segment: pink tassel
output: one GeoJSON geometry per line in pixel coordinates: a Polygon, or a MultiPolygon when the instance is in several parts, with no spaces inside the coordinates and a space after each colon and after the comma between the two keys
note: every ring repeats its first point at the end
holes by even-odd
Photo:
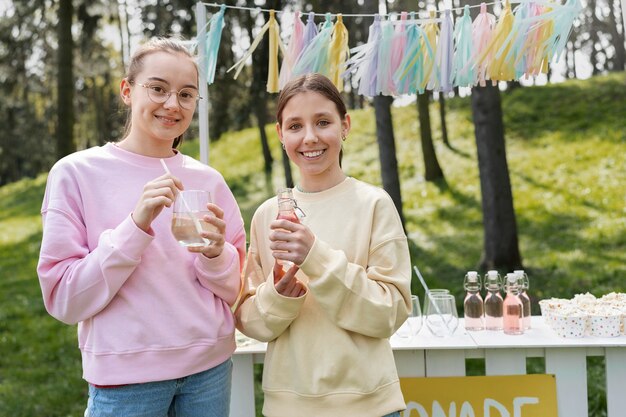
{"type": "Polygon", "coordinates": [[[284,86],[291,78],[292,70],[297,58],[303,49],[304,47],[304,31],[305,27],[300,17],[300,11],[295,11],[294,21],[291,38],[282,63],[279,79],[279,86],[281,90],[284,86]]]}
{"type": "Polygon", "coordinates": [[[394,95],[398,94],[397,86],[395,84],[393,77],[401,63],[407,46],[407,22],[408,12],[401,12],[400,21],[395,23],[395,33],[393,37],[392,43],[391,60],[388,72],[386,76],[388,80],[387,83],[394,95]]]}
{"type": "MultiPolygon", "coordinates": [[[[489,62],[493,59],[494,51],[488,54],[486,58],[482,62],[478,62],[478,58],[483,54],[489,43],[493,35],[496,19],[494,15],[487,12],[486,4],[483,2],[481,6],[480,14],[477,16],[472,25],[474,52],[473,56],[471,60],[476,66],[477,85],[484,86],[486,85],[486,75],[489,62]]],[[[495,80],[492,84],[496,85],[495,80]]]]}

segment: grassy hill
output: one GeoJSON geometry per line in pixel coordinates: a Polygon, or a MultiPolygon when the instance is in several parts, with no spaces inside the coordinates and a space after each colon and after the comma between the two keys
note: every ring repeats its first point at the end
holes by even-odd
{"type": "MultiPolygon", "coordinates": [[[[521,88],[502,94],[508,157],[523,262],[529,273],[533,300],[554,296],[570,297],[576,293],[589,291],[598,295],[614,290],[626,290],[626,174],[626,73],[539,87],[521,88]]],[[[49,317],[44,309],[35,270],[41,236],[40,209],[46,175],[33,179],[26,179],[0,188],[0,380],[0,416],[23,417],[81,416],[86,403],[86,387],[81,378],[80,360],[74,326],[66,326],[49,317]]],[[[475,268],[482,250],[482,220],[479,179],[469,97],[447,100],[449,137],[453,150],[443,146],[439,137],[438,110],[436,103],[430,109],[439,161],[446,176],[447,185],[424,182],[416,105],[392,109],[403,199],[413,258],[431,287],[445,287],[457,294],[462,294],[462,279],[466,271],[475,268]]],[[[265,180],[260,146],[256,128],[230,133],[211,145],[211,164],[222,172],[235,193],[247,223],[259,203],[267,198],[283,182],[279,148],[274,127],[269,124],[266,129],[271,139],[276,165],[269,185],[265,180]]],[[[345,146],[344,166],[349,175],[380,185],[380,172],[372,108],[352,112],[353,128],[345,146]]],[[[198,156],[197,141],[184,144],[183,152],[198,156]]],[[[591,399],[590,408],[602,401],[591,399]]],[[[414,292],[424,293],[414,284],[414,292]]]]}

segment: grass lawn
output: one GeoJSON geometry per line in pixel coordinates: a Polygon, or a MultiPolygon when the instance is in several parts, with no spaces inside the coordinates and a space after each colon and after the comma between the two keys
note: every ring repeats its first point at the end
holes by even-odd
{"type": "MultiPolygon", "coordinates": [[[[507,150],[522,259],[530,277],[534,314],[538,314],[537,300],[546,297],[569,297],[586,290],[597,295],[626,288],[626,73],[617,74],[541,87],[520,88],[502,95],[507,150]]],[[[46,176],[41,176],[0,187],[0,381],[0,417],[55,417],[82,416],[86,403],[86,384],[82,380],[75,326],[66,326],[49,317],[44,309],[35,269],[41,236],[40,208],[46,176]]],[[[425,182],[415,105],[392,109],[404,207],[413,259],[431,287],[444,287],[461,296],[463,275],[477,265],[482,251],[482,217],[478,171],[469,97],[447,101],[450,150],[440,142],[437,103],[430,106],[438,158],[446,177],[446,185],[425,182]]],[[[211,164],[223,173],[239,202],[247,225],[256,207],[283,183],[281,161],[277,159],[270,185],[265,180],[260,146],[256,128],[230,133],[211,145],[211,164]]],[[[344,169],[352,176],[380,185],[380,173],[372,108],[353,112],[353,129],[345,145],[344,169]]],[[[590,409],[595,417],[604,415],[602,384],[595,383],[603,378],[602,363],[589,363],[590,383],[601,387],[590,391],[590,409]]],[[[275,158],[281,157],[273,125],[267,127],[275,158]]],[[[183,152],[198,156],[198,142],[185,142],[183,152]]],[[[414,292],[424,296],[416,280],[413,284],[414,292]]]]}

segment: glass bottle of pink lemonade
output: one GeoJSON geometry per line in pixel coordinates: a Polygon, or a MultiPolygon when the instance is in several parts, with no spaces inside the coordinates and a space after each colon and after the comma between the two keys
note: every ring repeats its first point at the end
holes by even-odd
{"type": "Polygon", "coordinates": [[[518,274],[514,273],[508,273],[506,279],[506,296],[503,303],[504,309],[503,329],[505,334],[515,335],[524,334],[524,321],[523,304],[519,297],[519,285],[518,274]]]}
{"type": "Polygon", "coordinates": [[[467,291],[464,301],[464,323],[466,330],[475,331],[482,330],[485,328],[484,317],[484,309],[483,300],[480,293],[481,285],[478,272],[474,271],[469,271],[464,278],[464,287],[467,291]]]}
{"type": "Polygon", "coordinates": [[[484,284],[487,291],[487,294],[484,301],[485,323],[485,328],[488,330],[502,330],[503,326],[503,299],[500,294],[501,286],[502,288],[501,278],[497,270],[489,270],[486,275],[484,284]]]}
{"type": "Polygon", "coordinates": [[[529,295],[528,296],[529,282],[528,275],[522,270],[515,270],[514,273],[518,276],[519,293],[519,297],[522,303],[523,307],[523,313],[524,315],[523,320],[524,326],[524,330],[527,330],[531,328],[531,303],[529,295]]]}
{"type": "MultiPolygon", "coordinates": [[[[297,205],[296,201],[293,196],[293,192],[291,188],[282,188],[277,191],[278,211],[277,219],[281,219],[288,220],[295,223],[300,223],[300,221],[296,211],[297,205]]],[[[285,271],[289,269],[293,266],[293,262],[284,260],[276,260],[282,266],[285,271]]]]}

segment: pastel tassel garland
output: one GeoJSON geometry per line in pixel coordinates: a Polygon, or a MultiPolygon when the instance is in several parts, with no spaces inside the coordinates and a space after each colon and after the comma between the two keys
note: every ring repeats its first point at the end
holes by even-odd
{"type": "Polygon", "coordinates": [[[351,72],[355,73],[353,80],[359,84],[358,91],[360,95],[371,97],[377,95],[376,89],[377,85],[376,80],[377,76],[378,50],[381,35],[380,30],[380,15],[376,14],[374,18],[374,22],[370,25],[367,43],[351,49],[352,56],[346,64],[347,68],[345,74],[351,72]]]}
{"type": "Polygon", "coordinates": [[[337,20],[333,28],[330,42],[328,62],[329,66],[329,79],[332,81],[339,91],[343,91],[343,78],[341,75],[345,66],[346,61],[349,57],[350,53],[348,45],[348,32],[343,22],[342,15],[338,13],[337,20]]]}
{"type": "Polygon", "coordinates": [[[389,75],[391,67],[392,45],[394,33],[394,29],[391,21],[385,20],[381,22],[381,33],[380,42],[378,47],[376,85],[376,93],[390,96],[394,94],[393,83],[389,75]]]}
{"type": "Polygon", "coordinates": [[[278,78],[278,61],[277,54],[279,46],[284,55],[284,47],[280,39],[279,28],[275,18],[275,14],[274,10],[270,10],[270,17],[268,22],[264,25],[259,33],[255,38],[250,47],[243,57],[230,68],[226,71],[229,72],[235,68],[237,69],[234,76],[235,80],[237,78],[244,66],[246,61],[252,54],[262,40],[265,33],[269,31],[270,35],[269,42],[269,55],[268,70],[267,91],[271,93],[279,91],[278,78]]]}
{"type": "Polygon", "coordinates": [[[398,94],[404,94],[411,93],[411,86],[415,73],[414,71],[405,70],[406,66],[411,60],[410,54],[415,47],[415,45],[419,45],[419,38],[418,27],[415,20],[415,12],[410,12],[410,21],[404,21],[403,24],[404,28],[403,33],[404,42],[403,49],[400,53],[400,60],[396,66],[393,75],[394,84],[398,94]]]}
{"type": "Polygon", "coordinates": [[[303,48],[309,45],[312,40],[317,36],[318,32],[317,26],[314,21],[314,16],[315,16],[314,12],[309,12],[303,36],[303,48]]]}
{"type": "Polygon", "coordinates": [[[543,17],[552,9],[550,7],[533,4],[533,21],[529,30],[530,33],[525,48],[527,51],[527,65],[526,74],[532,76],[548,72],[549,57],[546,42],[550,37],[554,30],[554,23],[552,19],[543,17]]]}
{"type": "Polygon", "coordinates": [[[450,9],[445,9],[443,20],[442,20],[436,56],[436,65],[437,63],[439,77],[434,82],[433,88],[443,92],[448,92],[452,91],[452,73],[453,53],[454,49],[453,42],[453,24],[450,9]]]}
{"type": "Polygon", "coordinates": [[[582,8],[579,0],[566,0],[565,4],[559,7],[554,11],[549,12],[546,16],[553,17],[554,27],[552,34],[547,41],[548,55],[559,61],[573,27],[573,21],[579,14],[582,8]]]}
{"type": "Polygon", "coordinates": [[[295,11],[292,34],[283,59],[279,77],[279,86],[281,90],[288,81],[292,78],[291,75],[292,68],[295,63],[297,58],[304,47],[304,35],[305,27],[300,17],[300,11],[295,11]]]}
{"type": "Polygon", "coordinates": [[[471,60],[473,51],[472,38],[472,23],[468,4],[465,5],[463,16],[457,22],[454,32],[455,45],[453,69],[453,83],[455,86],[464,87],[472,86],[475,81],[475,71],[471,65],[471,60]]]}
{"type": "Polygon", "coordinates": [[[403,55],[405,53],[407,41],[407,22],[408,12],[401,12],[400,20],[395,22],[395,30],[392,41],[391,57],[389,69],[385,75],[389,89],[394,95],[398,95],[398,87],[394,80],[394,75],[402,61],[403,55]]]}
{"type": "Polygon", "coordinates": [[[326,76],[329,76],[328,56],[331,37],[333,26],[331,19],[331,14],[327,13],[325,17],[326,19],[324,24],[319,32],[303,50],[297,60],[292,70],[292,73],[294,77],[304,74],[311,73],[320,73],[326,76]]]}
{"type": "Polygon", "coordinates": [[[206,36],[206,47],[205,52],[206,59],[205,64],[206,66],[207,84],[210,85],[214,82],[217,60],[222,33],[224,26],[224,21],[225,5],[221,5],[219,12],[213,15],[209,22],[209,30],[206,36]]]}
{"type": "MultiPolygon", "coordinates": [[[[380,94],[391,95],[422,93],[427,89],[449,92],[454,86],[486,85],[488,79],[495,85],[500,81],[509,81],[548,72],[549,61],[561,58],[574,22],[582,8],[579,0],[565,0],[562,5],[554,0],[504,0],[502,10],[497,21],[494,15],[487,12],[486,4],[481,2],[479,14],[472,23],[468,5],[454,25],[451,10],[445,10],[438,19],[435,11],[431,10],[429,19],[417,21],[415,12],[401,14],[399,20],[394,13],[387,20],[376,14],[370,28],[367,43],[350,50],[348,46],[348,32],[340,13],[333,26],[330,12],[325,14],[325,21],[319,30],[314,21],[315,14],[310,12],[305,26],[299,12],[295,12],[292,34],[287,52],[282,45],[274,10],[270,11],[269,20],[255,37],[248,50],[228,71],[235,69],[235,79],[239,75],[247,60],[258,46],[265,33],[269,32],[269,52],[267,92],[277,92],[292,78],[301,74],[315,72],[328,76],[339,90],[343,89],[344,78],[351,73],[353,82],[359,94],[370,97],[380,94]],[[284,58],[279,73],[278,68],[278,49],[282,49],[284,58]],[[520,3],[512,13],[510,1],[520,3]]],[[[206,61],[202,63],[210,85],[214,80],[217,57],[224,25],[224,10],[230,6],[221,5],[220,10],[199,33],[197,39],[206,36],[206,61]]],[[[194,49],[198,44],[197,40],[190,44],[194,49]]]]}
{"type": "Polygon", "coordinates": [[[526,70],[526,58],[524,49],[528,36],[528,30],[530,25],[531,3],[527,2],[523,2],[515,8],[514,13],[513,26],[496,56],[508,47],[508,52],[505,57],[505,61],[512,63],[514,71],[514,79],[518,79],[522,77],[526,70]]]}
{"type": "MultiPolygon", "coordinates": [[[[487,12],[486,4],[483,2],[481,5],[481,9],[479,14],[475,19],[472,25],[473,41],[474,52],[471,61],[472,61],[476,72],[477,80],[474,85],[486,86],[487,70],[489,62],[493,59],[494,51],[489,49],[489,45],[493,36],[496,19],[494,15],[487,12]]],[[[494,80],[493,84],[496,84],[494,80]]]]}
{"type": "Polygon", "coordinates": [[[513,60],[507,60],[507,55],[510,48],[510,44],[507,39],[513,28],[514,17],[511,11],[510,3],[506,0],[504,9],[495,27],[493,36],[484,55],[479,58],[482,62],[485,58],[487,53],[493,51],[494,55],[488,66],[488,72],[490,80],[501,81],[509,81],[515,78],[513,60]]]}
{"type": "MultiPolygon", "coordinates": [[[[438,21],[435,17],[435,12],[431,10],[430,13],[430,17],[427,23],[425,23],[423,29],[426,37],[421,40],[425,43],[420,49],[425,50],[423,49],[427,48],[426,43],[434,51],[436,51],[437,45],[437,39],[439,30],[437,25],[438,21]]],[[[431,56],[424,56],[424,73],[422,82],[419,86],[418,90],[420,94],[424,92],[427,86],[432,86],[437,83],[438,76],[436,67],[433,69],[435,62],[435,57],[431,56]]]]}
{"type": "Polygon", "coordinates": [[[426,33],[417,23],[415,19],[415,15],[412,11],[411,16],[411,22],[409,26],[407,38],[407,47],[406,52],[394,76],[396,85],[401,85],[408,81],[408,88],[405,92],[413,94],[424,92],[424,87],[428,81],[426,71],[426,64],[425,62],[427,57],[432,62],[435,57],[435,53],[426,33]]]}

